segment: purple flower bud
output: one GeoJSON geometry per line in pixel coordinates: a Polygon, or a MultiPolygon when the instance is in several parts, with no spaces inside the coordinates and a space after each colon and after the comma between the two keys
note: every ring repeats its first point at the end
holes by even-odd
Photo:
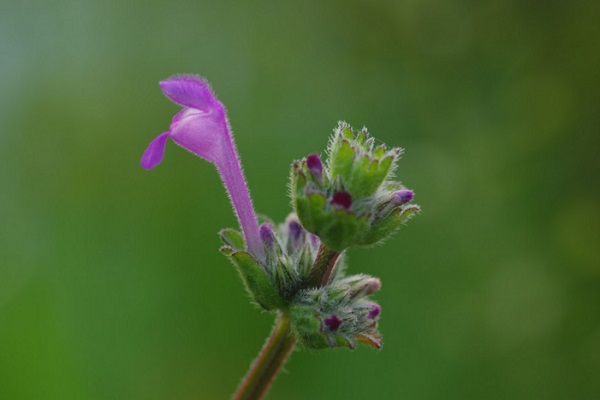
{"type": "Polygon", "coordinates": [[[411,190],[405,189],[400,190],[396,191],[392,194],[391,199],[388,208],[394,208],[401,205],[405,204],[409,202],[413,199],[415,193],[411,190]]]}
{"type": "Polygon", "coordinates": [[[338,192],[336,192],[333,196],[331,201],[331,205],[340,207],[343,209],[347,210],[351,207],[352,203],[352,198],[350,194],[346,192],[342,191],[338,192]]]}
{"type": "Polygon", "coordinates": [[[313,153],[308,156],[306,160],[306,164],[309,171],[313,178],[318,182],[322,181],[323,170],[323,166],[320,158],[317,153],[313,153]]]}
{"type": "Polygon", "coordinates": [[[272,224],[265,223],[260,225],[260,236],[263,242],[267,248],[272,248],[275,240],[274,235],[273,229],[271,225],[272,224]]]}
{"type": "Polygon", "coordinates": [[[405,189],[397,192],[397,194],[399,198],[403,205],[404,204],[410,202],[414,197],[414,192],[411,190],[405,189]]]}
{"type": "Polygon", "coordinates": [[[299,240],[303,230],[302,226],[301,226],[297,220],[290,220],[288,223],[288,228],[291,235],[294,240],[299,240]]]}
{"type": "Polygon", "coordinates": [[[293,249],[297,249],[300,245],[302,241],[302,234],[304,230],[303,228],[295,217],[291,217],[293,218],[289,218],[287,224],[289,236],[289,242],[293,249]]]}
{"type": "Polygon", "coordinates": [[[371,277],[364,275],[358,275],[346,278],[346,280],[350,286],[351,294],[352,298],[360,298],[369,296],[377,291],[381,289],[381,281],[377,278],[371,277]]]}
{"type": "Polygon", "coordinates": [[[332,331],[337,331],[343,321],[341,319],[334,315],[327,317],[324,321],[325,325],[332,331]]]}
{"type": "Polygon", "coordinates": [[[368,317],[372,319],[373,319],[377,318],[380,314],[381,312],[381,308],[378,304],[374,303],[373,303],[368,313],[368,317]]]}
{"type": "Polygon", "coordinates": [[[373,279],[369,279],[369,280],[366,286],[367,286],[367,289],[366,289],[369,295],[381,289],[381,281],[377,278],[371,278],[373,279]]]}
{"type": "Polygon", "coordinates": [[[144,169],[151,169],[162,161],[166,144],[168,138],[194,154],[214,164],[219,172],[228,193],[243,232],[246,245],[249,251],[260,260],[264,259],[264,251],[260,239],[257,221],[234,142],[224,106],[214,94],[208,83],[201,77],[190,75],[179,75],[160,82],[161,89],[167,97],[184,108],[173,117],[169,130],[152,141],[142,156],[141,164],[144,169]]]}

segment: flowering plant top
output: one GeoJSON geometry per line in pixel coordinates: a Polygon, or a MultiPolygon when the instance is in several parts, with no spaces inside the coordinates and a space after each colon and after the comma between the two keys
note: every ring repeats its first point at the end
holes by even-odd
{"type": "Polygon", "coordinates": [[[236,393],[233,399],[258,399],[264,397],[274,379],[296,344],[312,349],[343,347],[354,348],[360,342],[381,349],[382,339],[377,327],[382,307],[369,298],[382,287],[380,280],[364,274],[345,276],[345,249],[354,246],[368,246],[383,242],[399,229],[403,223],[420,211],[420,207],[411,203],[415,194],[393,178],[402,149],[377,145],[365,128],[357,132],[344,122],[339,123],[330,139],[327,159],[324,163],[316,152],[292,164],[290,190],[294,210],[283,223],[277,224],[265,218],[258,223],[224,106],[216,97],[207,81],[195,75],[177,75],[159,83],[163,93],[183,109],[174,116],[168,130],[154,139],[143,154],[141,164],[144,169],[152,169],[162,161],[168,139],[217,167],[242,230],[224,229],[219,233],[224,244],[221,250],[234,264],[253,302],[264,310],[277,314],[277,323],[269,339],[236,393]]]}

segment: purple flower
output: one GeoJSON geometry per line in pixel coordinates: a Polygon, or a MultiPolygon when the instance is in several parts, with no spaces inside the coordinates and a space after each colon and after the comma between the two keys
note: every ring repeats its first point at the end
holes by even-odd
{"type": "Polygon", "coordinates": [[[214,164],[219,172],[223,181],[242,229],[248,251],[260,260],[264,260],[264,251],[254,210],[234,142],[224,106],[216,97],[209,85],[203,78],[192,75],[179,75],[160,82],[161,89],[167,97],[184,108],[173,117],[169,130],[163,133],[153,140],[143,154],[141,164],[144,169],[151,169],[162,161],[167,139],[170,138],[177,144],[196,155],[214,164]]]}

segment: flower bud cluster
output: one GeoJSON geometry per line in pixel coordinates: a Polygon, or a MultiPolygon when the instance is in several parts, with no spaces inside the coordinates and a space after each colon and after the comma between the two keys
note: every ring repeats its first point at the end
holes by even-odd
{"type": "Polygon", "coordinates": [[[311,267],[315,261],[320,244],[319,238],[303,229],[295,215],[291,214],[284,223],[274,228],[272,223],[266,221],[260,225],[260,234],[263,241],[266,258],[266,262],[260,262],[246,250],[242,234],[232,229],[221,230],[221,238],[226,245],[220,249],[235,265],[250,296],[255,303],[267,311],[283,310],[289,313],[295,335],[303,346],[309,348],[340,347],[355,348],[359,341],[377,348],[381,348],[381,337],[377,329],[377,320],[382,308],[367,298],[381,288],[380,280],[363,274],[343,277],[344,267],[344,256],[339,257],[336,263],[335,273],[329,284],[322,287],[304,287],[311,267]]]}
{"type": "Polygon", "coordinates": [[[410,204],[415,194],[399,183],[392,180],[397,161],[402,153],[400,148],[388,148],[384,145],[375,146],[374,138],[370,137],[365,127],[357,133],[346,122],[340,122],[331,139],[328,148],[329,157],[324,165],[317,154],[312,154],[301,160],[293,163],[291,175],[291,192],[292,202],[300,221],[306,230],[317,235],[327,247],[336,251],[341,251],[353,245],[369,246],[380,242],[392,235],[406,220],[419,211],[419,206],[410,204]]]}
{"type": "Polygon", "coordinates": [[[266,258],[262,262],[247,251],[242,234],[234,229],[225,229],[220,232],[221,238],[225,245],[220,250],[229,257],[237,268],[249,294],[253,301],[267,311],[286,309],[304,282],[316,257],[320,243],[318,237],[305,231],[294,214],[290,214],[284,223],[275,227],[273,223],[269,221],[262,223],[259,228],[266,258]]]}
{"type": "Polygon", "coordinates": [[[381,312],[381,307],[376,303],[368,300],[368,296],[377,291],[382,286],[378,279],[365,275],[354,275],[334,282],[323,287],[310,289],[300,292],[290,310],[294,331],[296,336],[304,347],[311,348],[344,347],[355,348],[358,342],[362,342],[379,349],[382,345],[381,336],[377,329],[377,321],[381,312]]]}

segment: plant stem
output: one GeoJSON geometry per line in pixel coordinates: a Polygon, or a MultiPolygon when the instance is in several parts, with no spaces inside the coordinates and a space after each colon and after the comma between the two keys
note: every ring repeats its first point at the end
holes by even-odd
{"type": "Polygon", "coordinates": [[[290,318],[287,313],[280,312],[276,320],[276,323],[270,335],[253,364],[232,398],[234,400],[258,400],[264,398],[282,367],[284,365],[296,344],[296,340],[291,331],[290,318]]]}
{"type": "Polygon", "coordinates": [[[323,286],[328,282],[336,262],[341,253],[330,249],[321,244],[316,258],[308,277],[308,285],[311,287],[318,287],[323,286]]]}

